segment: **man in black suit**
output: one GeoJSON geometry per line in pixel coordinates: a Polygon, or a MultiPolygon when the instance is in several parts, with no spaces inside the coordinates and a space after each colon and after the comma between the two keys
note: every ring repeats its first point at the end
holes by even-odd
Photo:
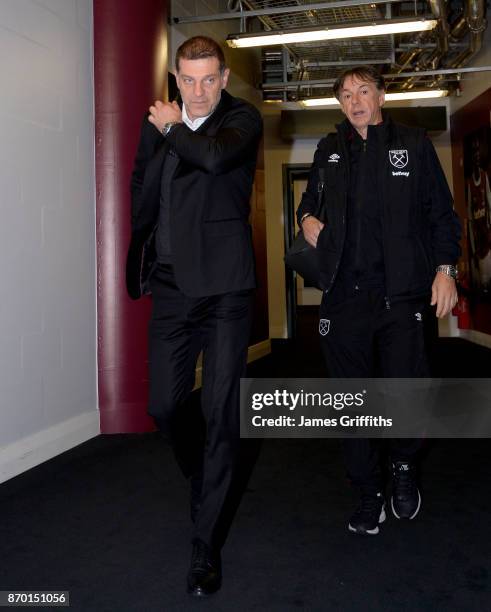
{"type": "Polygon", "coordinates": [[[220,551],[226,532],[226,519],[238,466],[239,442],[239,383],[245,372],[255,278],[251,230],[248,221],[258,146],[262,131],[261,116],[252,105],[225,92],[229,75],[220,46],[211,39],[200,36],[185,41],[176,52],[176,78],[183,104],[155,102],[143,124],[131,183],[132,197],[132,237],[128,265],[130,272],[137,265],[135,244],[146,240],[146,253],[155,249],[156,261],[151,268],[149,287],[153,296],[153,308],[149,334],[150,354],[150,412],[160,429],[171,441],[180,467],[191,482],[191,517],[194,523],[192,560],[188,578],[188,592],[197,596],[209,595],[221,587],[220,551]],[[201,350],[203,354],[201,409],[200,421],[189,410],[186,401],[194,385],[196,363],[201,350]]]}

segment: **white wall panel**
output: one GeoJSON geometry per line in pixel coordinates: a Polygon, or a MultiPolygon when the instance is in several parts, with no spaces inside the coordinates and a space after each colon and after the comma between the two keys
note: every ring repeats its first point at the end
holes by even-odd
{"type": "Polygon", "coordinates": [[[0,0],[0,81],[3,87],[0,103],[0,192],[2,219],[0,226],[0,268],[2,283],[0,310],[0,473],[7,478],[98,432],[96,362],[94,137],[92,0],[0,0]],[[2,470],[3,457],[8,463],[8,469],[2,470]],[[16,459],[16,448],[24,455],[16,459]]]}

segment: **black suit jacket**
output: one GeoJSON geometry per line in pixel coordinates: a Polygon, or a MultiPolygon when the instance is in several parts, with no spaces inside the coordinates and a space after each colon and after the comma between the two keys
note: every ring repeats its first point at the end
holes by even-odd
{"type": "Polygon", "coordinates": [[[179,156],[179,162],[171,183],[170,214],[170,231],[174,272],[177,285],[183,293],[192,297],[201,297],[248,289],[255,286],[254,262],[251,231],[248,221],[250,210],[250,199],[256,164],[257,150],[262,131],[262,118],[255,107],[222,91],[220,102],[214,112],[195,133],[182,123],[174,127],[166,139],[145,117],[142,125],[140,140],[131,181],[132,207],[132,235],[127,264],[127,285],[131,297],[139,297],[141,292],[136,280],[150,271],[154,249],[151,243],[157,226],[160,207],[161,176],[165,158],[171,149],[179,156]],[[143,244],[149,255],[142,274],[141,253],[143,244]]]}

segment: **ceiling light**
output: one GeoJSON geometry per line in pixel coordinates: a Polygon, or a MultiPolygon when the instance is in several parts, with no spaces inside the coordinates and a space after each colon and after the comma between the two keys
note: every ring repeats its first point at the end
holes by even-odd
{"type": "MultiPolygon", "coordinates": [[[[414,99],[426,99],[443,97],[448,96],[448,90],[423,90],[421,91],[414,91],[391,93],[386,93],[385,98],[385,102],[414,99]]],[[[328,98],[314,98],[302,100],[301,99],[300,104],[305,107],[330,106],[339,104],[338,100],[334,97],[330,97],[328,98]]]]}
{"type": "Polygon", "coordinates": [[[385,97],[386,101],[408,100],[411,99],[425,99],[438,98],[448,96],[449,93],[448,90],[422,90],[420,91],[396,92],[392,93],[388,93],[385,97]]]}
{"type": "Polygon", "coordinates": [[[299,101],[302,106],[308,107],[325,106],[329,106],[338,105],[339,101],[334,97],[330,97],[328,98],[315,98],[307,99],[299,101]]]}
{"type": "Polygon", "coordinates": [[[431,30],[438,24],[436,19],[412,19],[389,20],[385,22],[353,25],[348,27],[325,27],[297,30],[286,30],[282,32],[263,32],[255,34],[230,34],[227,38],[228,45],[235,48],[265,46],[329,40],[393,34],[431,30]]]}

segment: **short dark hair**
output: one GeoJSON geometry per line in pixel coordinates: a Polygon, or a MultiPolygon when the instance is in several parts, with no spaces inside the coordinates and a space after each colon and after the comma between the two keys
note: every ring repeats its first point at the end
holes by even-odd
{"type": "Polygon", "coordinates": [[[380,73],[378,69],[370,65],[361,65],[363,66],[358,66],[345,70],[336,80],[333,87],[333,91],[336,98],[339,100],[341,90],[344,84],[345,79],[349,77],[355,77],[362,81],[373,82],[380,91],[385,91],[386,87],[384,78],[380,73]]]}
{"type": "Polygon", "coordinates": [[[206,36],[195,36],[183,42],[177,50],[175,60],[176,71],[179,72],[179,63],[180,59],[193,60],[211,57],[216,57],[219,62],[219,69],[222,74],[226,66],[224,54],[222,49],[216,41],[206,36]]]}

